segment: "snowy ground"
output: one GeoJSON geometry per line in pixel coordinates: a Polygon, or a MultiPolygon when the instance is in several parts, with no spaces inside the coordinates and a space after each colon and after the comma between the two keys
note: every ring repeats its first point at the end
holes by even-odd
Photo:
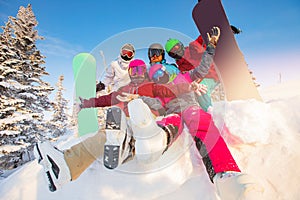
{"type": "MultiPolygon", "coordinates": [[[[264,200],[292,200],[300,197],[298,186],[300,175],[298,171],[300,163],[300,81],[294,81],[259,90],[265,103],[252,100],[246,101],[235,101],[228,103],[215,103],[213,114],[216,124],[220,127],[225,122],[231,133],[224,135],[237,162],[242,170],[256,177],[265,187],[264,200]]],[[[48,191],[41,167],[36,160],[29,163],[8,177],[0,181],[0,199],[11,200],[29,199],[34,200],[71,199],[75,200],[88,199],[106,199],[154,199],[158,200],[173,199],[186,199],[191,200],[195,199],[210,200],[217,199],[214,186],[208,179],[200,158],[193,145],[188,145],[189,137],[184,135],[168,153],[166,159],[171,157],[181,144],[190,147],[183,153],[172,159],[171,163],[159,169],[155,167],[146,173],[133,173],[140,170],[134,161],[128,163],[119,170],[115,171],[109,171],[102,166],[101,161],[97,161],[76,180],[66,185],[62,190],[52,193],[48,191]]],[[[63,139],[59,146],[64,149],[73,144],[77,139],[72,136],[63,139]]]]}

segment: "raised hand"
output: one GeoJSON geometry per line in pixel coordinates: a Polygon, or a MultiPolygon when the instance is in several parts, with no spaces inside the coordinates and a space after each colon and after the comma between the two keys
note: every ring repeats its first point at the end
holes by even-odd
{"type": "Polygon", "coordinates": [[[201,96],[202,94],[206,94],[207,92],[207,86],[203,84],[198,83],[197,81],[193,81],[191,84],[191,88],[197,95],[201,96]]]}
{"type": "Polygon", "coordinates": [[[207,33],[207,36],[210,44],[212,44],[215,48],[219,39],[220,35],[221,32],[219,27],[214,27],[211,29],[211,33],[207,33]]]}

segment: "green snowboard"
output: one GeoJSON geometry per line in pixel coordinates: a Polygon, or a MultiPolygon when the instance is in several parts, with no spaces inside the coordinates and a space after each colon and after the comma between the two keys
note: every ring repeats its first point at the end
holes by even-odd
{"type": "MultiPolygon", "coordinates": [[[[87,53],[79,53],[74,57],[73,62],[73,67],[75,86],[76,97],[75,101],[79,103],[79,97],[82,97],[84,99],[88,99],[96,96],[96,60],[91,54],[87,53]]],[[[89,108],[87,109],[82,109],[78,114],[78,135],[81,136],[98,131],[98,127],[97,110],[96,108],[89,108]]]]}

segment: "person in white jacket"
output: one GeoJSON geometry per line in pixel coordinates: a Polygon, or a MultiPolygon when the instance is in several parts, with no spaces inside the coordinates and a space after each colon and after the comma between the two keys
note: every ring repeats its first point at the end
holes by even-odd
{"type": "Polygon", "coordinates": [[[130,83],[130,78],[128,74],[128,68],[130,61],[134,58],[135,54],[135,49],[133,45],[129,43],[127,43],[122,46],[120,50],[120,54],[117,59],[111,62],[111,63],[105,72],[105,73],[102,79],[97,85],[97,91],[100,91],[106,88],[108,92],[116,91],[121,87],[126,85],[130,83]]]}

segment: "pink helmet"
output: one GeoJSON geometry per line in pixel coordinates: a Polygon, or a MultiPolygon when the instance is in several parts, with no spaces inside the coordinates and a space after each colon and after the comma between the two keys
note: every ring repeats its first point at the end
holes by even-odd
{"type": "Polygon", "coordinates": [[[147,71],[147,69],[146,65],[144,61],[139,59],[135,59],[133,60],[129,63],[129,65],[128,72],[130,76],[144,76],[147,71]]]}
{"type": "Polygon", "coordinates": [[[149,78],[152,79],[153,79],[154,73],[155,75],[158,71],[159,70],[165,71],[164,66],[161,64],[155,64],[151,66],[149,70],[149,78]]]}

